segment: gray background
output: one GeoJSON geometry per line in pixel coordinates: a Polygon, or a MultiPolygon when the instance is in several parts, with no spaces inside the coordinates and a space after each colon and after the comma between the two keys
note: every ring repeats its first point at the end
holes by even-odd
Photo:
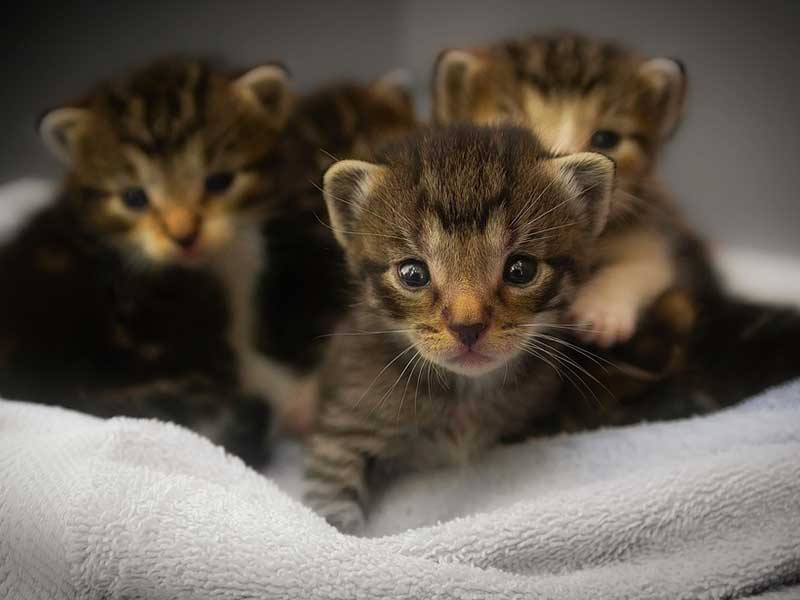
{"type": "Polygon", "coordinates": [[[55,175],[58,168],[40,146],[33,127],[40,111],[76,96],[83,88],[119,69],[158,55],[179,53],[223,57],[233,64],[247,66],[268,59],[281,59],[292,69],[297,87],[304,90],[316,82],[343,76],[370,77],[399,66],[411,69],[424,107],[431,62],[440,48],[469,44],[538,28],[561,27],[619,38],[650,53],[683,58],[689,69],[691,84],[687,119],[667,154],[661,171],[694,223],[717,241],[800,256],[800,203],[797,198],[798,166],[797,140],[800,129],[798,62],[800,55],[800,4],[797,0],[760,2],[644,1],[524,1],[354,2],[285,2],[166,0],[159,2],[114,3],[104,2],[29,3],[6,16],[0,41],[4,71],[0,118],[4,147],[0,170],[0,182],[26,175],[55,175]]]}

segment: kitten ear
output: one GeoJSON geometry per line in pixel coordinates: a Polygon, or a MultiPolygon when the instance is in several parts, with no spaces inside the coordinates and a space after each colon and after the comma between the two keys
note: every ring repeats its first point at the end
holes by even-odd
{"type": "Polygon", "coordinates": [[[67,107],[54,109],[44,114],[39,120],[38,131],[43,142],[50,152],[64,163],[71,164],[76,154],[78,146],[88,130],[93,116],[88,109],[67,107]]]}
{"type": "Polygon", "coordinates": [[[255,67],[235,80],[234,84],[244,97],[258,105],[269,117],[274,124],[279,127],[285,123],[291,110],[292,100],[289,83],[289,72],[283,66],[276,64],[269,64],[255,67]]]}
{"type": "Polygon", "coordinates": [[[395,69],[383,75],[370,84],[370,91],[382,99],[401,110],[413,112],[412,75],[410,71],[406,69],[395,69]]]}
{"type": "Polygon", "coordinates": [[[591,152],[582,152],[553,159],[560,177],[566,180],[576,198],[583,206],[586,214],[589,218],[589,225],[594,235],[599,235],[605,228],[610,211],[615,179],[615,162],[603,154],[591,152]]]}
{"type": "Polygon", "coordinates": [[[444,124],[459,121],[465,121],[469,119],[469,108],[473,101],[476,90],[476,81],[485,68],[483,61],[473,54],[464,50],[453,49],[443,51],[437,59],[434,68],[432,92],[434,121],[439,124],[444,124]]]}
{"type": "Polygon", "coordinates": [[[346,248],[350,241],[347,231],[351,231],[354,223],[358,218],[368,200],[369,196],[375,185],[387,170],[387,168],[363,161],[353,160],[344,160],[335,163],[325,172],[323,186],[324,196],[334,234],[341,246],[346,248]]]}
{"type": "Polygon", "coordinates": [[[654,96],[660,111],[660,120],[659,135],[663,138],[669,137],[675,130],[682,116],[687,87],[687,77],[684,65],[678,60],[667,58],[654,58],[646,61],[640,65],[638,73],[640,78],[654,96]]]}

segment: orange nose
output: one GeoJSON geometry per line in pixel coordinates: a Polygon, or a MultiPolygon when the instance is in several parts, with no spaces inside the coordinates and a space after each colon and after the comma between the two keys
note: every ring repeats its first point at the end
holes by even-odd
{"type": "Polygon", "coordinates": [[[173,208],[164,212],[163,217],[164,227],[168,236],[177,244],[185,248],[191,247],[199,236],[201,223],[200,217],[192,210],[185,208],[173,208]]]}
{"type": "Polygon", "coordinates": [[[447,321],[447,326],[459,341],[467,346],[472,346],[478,341],[482,333],[487,329],[488,313],[479,297],[470,293],[460,293],[455,296],[445,309],[444,314],[447,321]]]}

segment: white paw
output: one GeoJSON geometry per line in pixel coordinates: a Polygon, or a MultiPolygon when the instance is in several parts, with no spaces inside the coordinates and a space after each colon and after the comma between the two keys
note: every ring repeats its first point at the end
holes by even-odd
{"type": "Polygon", "coordinates": [[[588,289],[580,293],[569,312],[569,320],[577,325],[576,334],[582,341],[604,347],[609,347],[629,339],[635,331],[637,323],[637,307],[632,303],[610,295],[605,295],[588,289]]]}

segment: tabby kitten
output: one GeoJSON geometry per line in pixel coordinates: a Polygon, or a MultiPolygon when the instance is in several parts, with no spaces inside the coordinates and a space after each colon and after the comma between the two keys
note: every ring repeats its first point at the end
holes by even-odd
{"type": "Polygon", "coordinates": [[[515,123],[532,128],[547,147],[558,154],[594,150],[610,156],[616,162],[618,182],[607,229],[599,241],[594,274],[577,295],[571,310],[572,319],[586,328],[577,335],[604,348],[631,338],[641,314],[666,290],[677,285],[699,295],[715,292],[717,282],[702,244],[682,219],[652,175],[660,150],[679,124],[687,88],[685,68],[677,61],[665,58],[649,58],[612,42],[569,33],[532,35],[474,50],[452,50],[443,52],[437,61],[433,82],[434,119],[438,122],[515,123]]]}
{"type": "Polygon", "coordinates": [[[574,385],[564,386],[553,430],[561,431],[703,414],[736,402],[756,392],[800,374],[800,357],[793,349],[800,329],[800,317],[795,310],[739,301],[725,295],[703,243],[688,226],[654,176],[660,152],[679,124],[687,89],[686,72],[681,62],[666,58],[650,58],[616,43],[571,33],[531,35],[477,49],[444,51],[438,59],[433,79],[434,120],[438,122],[516,123],[533,130],[547,147],[557,153],[593,150],[611,157],[616,162],[617,182],[606,231],[599,238],[591,277],[578,292],[566,319],[577,336],[610,349],[563,348],[572,362],[574,385]]]}
{"type": "Polygon", "coordinates": [[[295,429],[307,422],[322,335],[331,331],[343,309],[343,258],[323,217],[321,150],[344,156],[361,156],[372,144],[413,123],[413,109],[405,89],[385,77],[368,86],[348,83],[326,86],[298,100],[289,91],[286,72],[278,65],[265,65],[236,78],[196,61],[166,60],[124,74],[90,92],[82,102],[47,113],[42,122],[42,136],[69,167],[64,191],[53,205],[35,218],[0,256],[7,288],[20,290],[14,297],[1,298],[0,337],[0,390],[16,397],[60,403],[105,416],[120,414],[166,418],[203,431],[224,443],[234,431],[252,433],[251,457],[263,443],[268,422],[267,398],[295,429]],[[53,375],[44,380],[37,374],[44,370],[53,375]]]}
{"type": "Polygon", "coordinates": [[[519,128],[453,127],[419,132],[388,148],[377,163],[347,160],[336,163],[325,175],[325,197],[336,238],[344,249],[360,298],[335,338],[322,372],[323,405],[307,456],[308,502],[332,523],[344,531],[357,531],[363,524],[368,493],[367,472],[370,464],[418,466],[466,460],[501,438],[521,432],[532,418],[549,410],[560,382],[547,353],[553,351],[547,332],[588,274],[593,258],[591,250],[608,217],[614,177],[613,162],[600,154],[584,153],[555,157],[527,130],[519,128]]]}
{"type": "Polygon", "coordinates": [[[249,441],[228,445],[254,459],[262,453],[269,413],[262,402],[237,390],[235,357],[228,345],[229,334],[249,318],[235,303],[239,280],[252,280],[258,272],[243,257],[258,240],[264,216],[277,209],[275,161],[291,107],[285,70],[277,65],[263,65],[237,78],[192,60],[162,60],[99,85],[74,104],[52,110],[43,117],[39,128],[46,144],[68,167],[62,188],[54,202],[37,214],[0,253],[0,276],[5,293],[0,298],[0,390],[4,395],[68,405],[104,415],[160,416],[209,432],[221,442],[229,441],[231,430],[247,432],[249,441]]]}

